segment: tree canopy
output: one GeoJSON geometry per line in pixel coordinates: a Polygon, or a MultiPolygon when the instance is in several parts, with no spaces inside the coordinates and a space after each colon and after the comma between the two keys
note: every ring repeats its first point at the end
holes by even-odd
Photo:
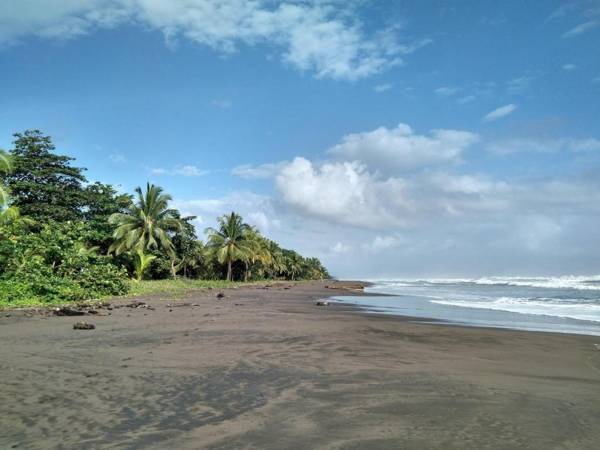
{"type": "Polygon", "coordinates": [[[57,299],[74,300],[126,293],[128,289],[127,277],[158,279],[184,277],[246,281],[268,279],[322,279],[330,276],[317,258],[306,258],[292,250],[284,249],[244,221],[243,217],[235,212],[217,218],[217,228],[206,228],[206,243],[197,237],[193,216],[185,217],[171,206],[171,196],[160,187],[149,183],[135,189],[134,195],[119,193],[113,186],[99,182],[88,184],[83,169],[74,165],[74,159],[57,153],[50,137],[36,129],[15,134],[14,148],[9,152],[0,151],[0,297],[18,302],[34,298],[49,301],[57,299]]]}

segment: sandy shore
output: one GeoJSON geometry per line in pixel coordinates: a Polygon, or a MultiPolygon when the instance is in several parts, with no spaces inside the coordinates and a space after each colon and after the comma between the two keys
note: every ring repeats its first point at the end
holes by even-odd
{"type": "Polygon", "coordinates": [[[224,291],[225,299],[216,299],[217,290],[196,292],[185,299],[143,298],[152,308],[125,308],[102,310],[97,316],[65,317],[0,313],[0,449],[214,449],[600,449],[600,353],[598,337],[466,328],[414,323],[407,319],[361,314],[342,306],[316,307],[315,300],[332,295],[348,295],[348,290],[325,288],[330,282],[243,288],[224,291]],[[83,320],[96,324],[95,331],[73,330],[73,323],[83,320]]]}

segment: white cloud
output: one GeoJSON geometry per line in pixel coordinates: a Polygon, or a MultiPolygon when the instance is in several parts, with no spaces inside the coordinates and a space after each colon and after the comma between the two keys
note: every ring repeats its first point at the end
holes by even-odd
{"type": "Polygon", "coordinates": [[[563,70],[568,71],[573,71],[577,69],[578,68],[577,65],[570,63],[566,64],[565,63],[562,67],[563,70]]]}
{"type": "Polygon", "coordinates": [[[127,157],[126,159],[125,155],[118,153],[114,154],[109,155],[109,159],[114,163],[116,163],[118,164],[127,162],[127,157]]]}
{"type": "Polygon", "coordinates": [[[500,155],[528,152],[529,153],[555,153],[563,151],[576,152],[591,152],[596,151],[600,152],[600,140],[592,138],[577,139],[573,138],[540,139],[526,138],[515,138],[503,140],[493,141],[486,144],[486,148],[489,152],[500,155]]]}
{"type": "Polygon", "coordinates": [[[155,176],[170,175],[178,175],[186,177],[196,177],[204,175],[208,173],[208,171],[199,169],[197,166],[191,165],[179,165],[172,168],[173,169],[157,168],[150,168],[150,174],[155,176]]]}
{"type": "Polygon", "coordinates": [[[272,228],[280,228],[281,224],[280,220],[276,219],[270,219],[264,212],[260,211],[254,211],[247,214],[247,222],[252,225],[256,226],[260,232],[264,234],[268,234],[272,228]]]}
{"type": "Polygon", "coordinates": [[[490,112],[483,117],[483,122],[489,122],[494,121],[507,116],[514,112],[518,107],[514,104],[509,104],[500,107],[490,112]]]}
{"type": "Polygon", "coordinates": [[[176,166],[173,170],[173,174],[188,177],[195,177],[204,175],[208,173],[208,171],[202,170],[197,167],[193,165],[185,165],[181,166],[176,166]]]}
{"type": "Polygon", "coordinates": [[[331,247],[331,252],[337,254],[345,254],[351,251],[351,247],[341,242],[337,242],[336,244],[331,247]]]}
{"type": "Polygon", "coordinates": [[[397,40],[397,30],[392,28],[369,34],[349,12],[352,5],[318,1],[296,2],[274,2],[267,0],[22,0],[0,4],[0,44],[11,44],[29,36],[41,38],[70,39],[90,33],[97,29],[116,27],[126,23],[140,25],[163,33],[168,43],[173,44],[182,38],[209,47],[226,54],[234,52],[241,46],[264,44],[278,50],[283,61],[297,69],[314,73],[316,77],[353,80],[373,75],[402,62],[402,57],[430,43],[431,39],[423,39],[414,43],[402,44],[397,40]]]}
{"type": "Polygon", "coordinates": [[[373,87],[373,90],[377,93],[382,93],[391,89],[394,86],[390,83],[383,83],[385,84],[380,84],[373,87]]]}
{"type": "Polygon", "coordinates": [[[532,83],[537,77],[530,75],[523,75],[525,76],[518,77],[510,80],[506,83],[507,87],[506,89],[508,94],[515,95],[520,94],[526,91],[530,88],[532,83]]]}
{"type": "Polygon", "coordinates": [[[385,236],[376,235],[370,243],[363,245],[363,249],[369,251],[377,252],[394,248],[398,247],[406,241],[396,236],[389,235],[385,236]]]}
{"type": "Polygon", "coordinates": [[[435,93],[441,96],[451,96],[455,94],[460,90],[456,87],[444,86],[436,89],[435,88],[435,93]]]}
{"type": "Polygon", "coordinates": [[[328,153],[334,157],[350,161],[357,160],[366,163],[369,167],[385,171],[412,169],[429,165],[459,162],[462,154],[468,147],[478,141],[477,134],[465,131],[438,129],[431,131],[430,136],[416,134],[408,125],[401,123],[396,128],[390,129],[381,127],[369,132],[355,133],[344,136],[342,142],[329,149],[328,153]]]}
{"type": "Polygon", "coordinates": [[[246,164],[238,166],[232,169],[231,173],[242,178],[249,179],[265,179],[270,178],[275,176],[279,171],[287,162],[282,162],[274,163],[270,163],[254,166],[255,165],[246,164]]]}
{"type": "Polygon", "coordinates": [[[405,184],[402,180],[392,178],[381,180],[367,171],[365,167],[357,162],[326,163],[319,167],[304,158],[298,157],[282,169],[276,178],[276,185],[283,201],[297,212],[329,221],[367,228],[377,228],[402,224],[402,218],[391,213],[390,208],[405,208],[410,207],[404,199],[405,184]]]}
{"type": "Polygon", "coordinates": [[[586,32],[600,25],[600,21],[596,20],[592,20],[581,23],[569,30],[563,34],[563,38],[568,38],[576,36],[586,32]]]}

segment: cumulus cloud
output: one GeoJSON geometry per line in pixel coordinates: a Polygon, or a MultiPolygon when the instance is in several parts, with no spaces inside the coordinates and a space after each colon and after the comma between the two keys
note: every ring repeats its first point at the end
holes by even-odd
{"type": "Polygon", "coordinates": [[[514,104],[509,104],[500,107],[490,112],[483,117],[483,122],[489,122],[494,121],[507,116],[514,112],[518,107],[514,104]]]}
{"type": "Polygon", "coordinates": [[[279,219],[273,219],[269,218],[265,212],[261,211],[253,211],[247,214],[247,222],[252,225],[256,227],[261,233],[267,234],[274,228],[278,228],[282,225],[279,219]]]}
{"type": "Polygon", "coordinates": [[[468,131],[438,129],[432,130],[429,136],[416,134],[408,124],[401,123],[396,127],[391,129],[381,127],[369,132],[355,133],[344,136],[341,142],[328,150],[329,154],[339,159],[348,160],[358,160],[373,168],[386,172],[393,170],[404,170],[445,163],[456,163],[460,161],[462,153],[479,139],[477,135],[468,131]]]}
{"type": "Polygon", "coordinates": [[[351,6],[317,0],[302,2],[275,2],[268,0],[53,0],[22,0],[18,2],[5,2],[0,5],[0,44],[10,44],[29,36],[43,38],[70,39],[90,33],[99,28],[112,28],[126,23],[139,25],[162,32],[166,40],[171,44],[182,38],[209,47],[226,54],[234,52],[242,45],[266,44],[279,50],[282,61],[298,69],[314,73],[316,77],[353,80],[373,75],[402,62],[402,57],[430,43],[429,38],[407,44],[398,42],[396,29],[392,28],[368,34],[348,10],[351,6]]]}
{"type": "Polygon", "coordinates": [[[345,254],[351,251],[351,247],[341,242],[338,242],[331,247],[331,252],[335,254],[345,254]]]}
{"type": "Polygon", "coordinates": [[[403,221],[402,216],[391,213],[391,208],[398,209],[410,208],[404,197],[405,184],[401,179],[391,178],[384,180],[379,179],[358,162],[332,162],[318,166],[304,158],[298,157],[282,168],[276,179],[276,186],[283,200],[287,205],[300,213],[333,222],[368,228],[377,228],[391,225],[400,226],[403,221]]]}

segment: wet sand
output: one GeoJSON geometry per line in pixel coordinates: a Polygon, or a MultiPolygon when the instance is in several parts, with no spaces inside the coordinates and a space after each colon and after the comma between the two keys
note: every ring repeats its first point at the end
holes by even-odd
{"type": "Polygon", "coordinates": [[[66,317],[0,312],[0,449],[189,449],[600,449],[600,338],[596,337],[459,327],[416,323],[407,318],[366,315],[341,305],[315,306],[315,300],[333,295],[349,295],[342,282],[336,284],[340,289],[325,288],[331,281],[295,284],[286,283],[224,291],[225,299],[216,299],[217,290],[198,291],[179,299],[152,297],[140,299],[155,308],[123,308],[101,311],[98,316],[66,317]],[[73,330],[73,324],[82,320],[96,324],[96,330],[73,330]]]}

